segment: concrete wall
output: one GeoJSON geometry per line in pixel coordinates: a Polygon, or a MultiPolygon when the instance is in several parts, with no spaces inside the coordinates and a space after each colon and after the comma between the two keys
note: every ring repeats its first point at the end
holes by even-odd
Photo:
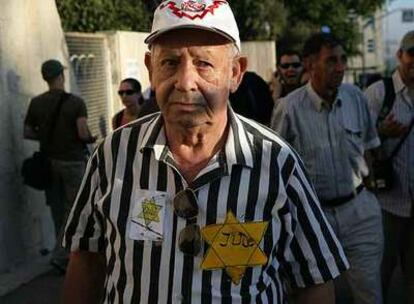
{"type": "Polygon", "coordinates": [[[242,42],[241,46],[242,50],[242,54],[248,57],[248,70],[256,72],[259,75],[266,81],[270,81],[272,74],[276,68],[276,46],[274,41],[250,41],[248,42],[242,42]]]}
{"type": "MultiPolygon", "coordinates": [[[[36,143],[22,139],[23,125],[23,120],[30,98],[48,89],[40,74],[40,67],[42,62],[50,58],[57,58],[68,66],[66,46],[62,29],[54,0],[2,0],[1,4],[0,27],[0,295],[20,282],[10,282],[10,276],[7,280],[8,287],[4,285],[4,277],[25,270],[30,274],[32,265],[40,258],[40,249],[54,247],[54,233],[49,210],[44,201],[44,197],[42,192],[35,191],[23,186],[20,175],[20,168],[23,159],[31,154],[37,147],[36,143]]],[[[29,279],[24,274],[21,278],[29,279]]]]}

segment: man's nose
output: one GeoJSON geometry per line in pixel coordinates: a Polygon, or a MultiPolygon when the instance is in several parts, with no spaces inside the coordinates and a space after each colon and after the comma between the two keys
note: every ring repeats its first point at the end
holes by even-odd
{"type": "Polygon", "coordinates": [[[188,62],[183,62],[179,67],[177,72],[175,88],[181,91],[192,91],[197,89],[197,85],[196,81],[198,77],[197,69],[196,68],[192,63],[188,62]]]}

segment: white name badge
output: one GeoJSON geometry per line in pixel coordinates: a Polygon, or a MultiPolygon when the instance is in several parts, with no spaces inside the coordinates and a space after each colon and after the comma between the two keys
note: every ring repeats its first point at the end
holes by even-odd
{"type": "Polygon", "coordinates": [[[164,217],[167,199],[168,197],[166,193],[153,191],[143,191],[143,195],[140,195],[139,201],[135,204],[132,215],[130,218],[129,238],[134,240],[163,241],[163,231],[164,217]]]}

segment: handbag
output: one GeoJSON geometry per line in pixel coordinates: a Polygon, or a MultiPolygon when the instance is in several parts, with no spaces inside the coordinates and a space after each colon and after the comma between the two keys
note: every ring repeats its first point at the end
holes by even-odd
{"type": "Polygon", "coordinates": [[[23,182],[27,185],[36,189],[40,190],[44,190],[50,185],[51,169],[50,163],[47,157],[43,152],[38,151],[34,152],[32,156],[24,160],[22,166],[21,173],[23,178],[23,182]]]}
{"type": "MultiPolygon", "coordinates": [[[[52,171],[50,161],[47,156],[45,152],[41,151],[34,152],[32,156],[24,160],[22,165],[21,174],[22,175],[24,184],[36,189],[41,190],[47,189],[50,185],[52,171]]],[[[63,102],[69,98],[70,94],[63,92],[54,112],[52,114],[52,119],[47,126],[47,130],[45,138],[41,138],[41,146],[45,147],[49,144],[49,140],[52,135],[55,128],[60,111],[63,102]]]]}

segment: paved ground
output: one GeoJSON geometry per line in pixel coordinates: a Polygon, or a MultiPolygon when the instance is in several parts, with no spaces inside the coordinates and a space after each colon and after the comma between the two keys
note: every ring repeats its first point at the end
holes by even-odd
{"type": "Polygon", "coordinates": [[[52,270],[38,277],[29,283],[22,286],[13,292],[3,297],[0,297],[0,303],[3,304],[55,304],[59,303],[61,288],[63,281],[63,276],[59,275],[53,270],[52,270]]]}
{"type": "MultiPolygon", "coordinates": [[[[11,293],[3,297],[0,297],[0,304],[58,304],[59,302],[61,289],[63,281],[63,276],[59,276],[55,271],[50,271],[38,277],[29,283],[22,286],[11,293]]],[[[389,304],[403,304],[407,303],[404,295],[401,289],[402,284],[401,280],[401,276],[399,272],[397,272],[393,279],[392,286],[390,293],[389,304]]],[[[350,297],[343,302],[336,304],[352,304],[350,297]]]]}

